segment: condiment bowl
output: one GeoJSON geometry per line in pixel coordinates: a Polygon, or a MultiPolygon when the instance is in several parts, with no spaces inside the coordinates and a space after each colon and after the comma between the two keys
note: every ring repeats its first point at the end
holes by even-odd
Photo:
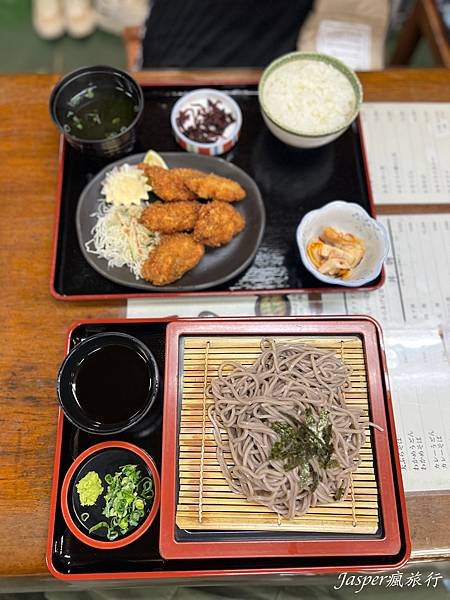
{"type": "MultiPolygon", "coordinates": [[[[279,139],[288,145],[300,148],[315,148],[328,144],[343,134],[358,115],[363,96],[362,86],[357,76],[349,67],[339,60],[331,56],[313,52],[291,52],[280,57],[269,64],[263,72],[259,84],[258,90],[260,106],[263,118],[270,131],[279,139]],[[352,86],[355,97],[355,103],[353,111],[342,126],[315,134],[307,133],[298,129],[288,127],[269,111],[265,97],[266,84],[270,76],[281,67],[287,64],[305,60],[314,61],[332,66],[345,76],[352,86]]],[[[283,98],[279,102],[283,104],[283,98]]]]}
{"type": "Polygon", "coordinates": [[[85,154],[97,158],[111,158],[118,157],[130,152],[133,148],[136,140],[136,129],[142,115],[144,104],[143,92],[138,83],[127,73],[119,69],[108,66],[93,66],[78,69],[68,74],[59,81],[51,92],[49,103],[50,114],[54,122],[70,145],[85,154]],[[116,90],[134,102],[134,117],[130,123],[116,134],[98,139],[87,139],[77,136],[73,129],[68,130],[66,119],[67,112],[71,107],[73,102],[91,90],[93,94],[111,90],[116,90]]]}
{"type": "Polygon", "coordinates": [[[373,218],[358,204],[338,200],[327,204],[322,208],[308,212],[302,219],[297,229],[296,237],[301,259],[305,267],[320,281],[336,286],[355,287],[360,287],[374,280],[380,273],[389,250],[389,240],[387,231],[383,224],[373,218]],[[308,244],[319,237],[323,230],[328,225],[340,231],[353,234],[363,239],[365,246],[365,253],[359,265],[353,269],[351,276],[347,279],[323,275],[310,260],[307,250],[308,244]]]}
{"type": "Polygon", "coordinates": [[[223,154],[231,149],[237,142],[240,134],[242,123],[242,114],[239,106],[233,98],[227,94],[214,89],[205,88],[201,88],[183,95],[175,104],[171,113],[171,122],[172,130],[176,140],[181,147],[189,152],[212,156],[223,154]],[[219,101],[221,105],[227,112],[231,113],[235,120],[225,130],[223,135],[218,139],[210,143],[201,143],[193,140],[186,136],[181,130],[177,121],[181,112],[193,106],[206,103],[208,99],[214,102],[219,101]]]}
{"type": "Polygon", "coordinates": [[[154,520],[158,511],[160,502],[160,480],[157,468],[153,460],[144,450],[130,443],[121,441],[109,441],[94,445],[79,455],[69,468],[64,478],[61,490],[61,507],[64,519],[71,533],[80,541],[92,547],[102,550],[109,550],[123,547],[135,541],[146,532],[154,520]],[[107,539],[107,528],[101,528],[89,534],[89,528],[102,521],[106,521],[102,512],[105,506],[105,501],[103,497],[107,489],[104,475],[112,475],[123,466],[129,464],[136,465],[139,469],[142,477],[151,477],[153,481],[153,497],[151,503],[146,507],[144,516],[141,521],[126,534],[111,541],[107,539]],[[86,474],[93,471],[98,474],[102,482],[103,491],[93,506],[82,506],[80,500],[76,485],[86,474]]]}
{"type": "Polygon", "coordinates": [[[57,391],[58,399],[67,419],[78,428],[88,433],[104,435],[121,433],[138,425],[149,412],[157,396],[159,387],[159,373],[156,361],[151,351],[140,340],[124,333],[112,332],[97,334],[89,337],[77,344],[66,357],[60,368],[57,379],[57,391]],[[106,360],[117,347],[129,362],[121,362],[119,357],[116,367],[106,360]],[[98,360],[101,352],[106,353],[104,368],[96,371],[94,361],[98,360]],[[136,374],[142,374],[142,386],[138,387],[136,374]],[[104,390],[105,402],[99,406],[99,398],[104,390]],[[135,411],[126,412],[133,406],[134,401],[135,411]]]}

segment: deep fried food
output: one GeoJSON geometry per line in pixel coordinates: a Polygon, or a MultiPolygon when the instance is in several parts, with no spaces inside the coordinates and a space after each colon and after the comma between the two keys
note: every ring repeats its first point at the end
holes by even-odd
{"type": "Polygon", "coordinates": [[[190,179],[202,177],[208,175],[202,171],[196,169],[186,168],[172,168],[171,172],[181,177],[184,183],[185,182],[190,179]]]}
{"type": "Polygon", "coordinates": [[[185,185],[200,198],[218,200],[228,202],[234,202],[243,199],[246,194],[245,190],[234,180],[219,176],[212,173],[202,177],[190,178],[185,181],[185,185]]]}
{"type": "Polygon", "coordinates": [[[140,218],[140,222],[151,231],[156,231],[167,234],[176,232],[189,231],[193,229],[197,220],[201,204],[196,201],[185,201],[164,203],[158,201],[152,203],[143,210],[140,218]]]}
{"type": "Polygon", "coordinates": [[[228,203],[215,200],[207,204],[201,206],[196,224],[193,232],[194,239],[210,247],[217,247],[226,244],[238,233],[244,229],[245,225],[245,218],[232,206],[228,203]]]}
{"type": "Polygon", "coordinates": [[[188,271],[196,266],[203,256],[205,250],[203,245],[194,240],[191,235],[184,233],[177,233],[163,236],[158,246],[152,251],[142,267],[141,272],[142,277],[153,284],[159,286],[167,285],[179,279],[188,271]]]}
{"type": "Polygon", "coordinates": [[[192,191],[187,188],[183,181],[183,177],[172,170],[165,169],[161,167],[148,165],[144,163],[141,163],[137,166],[144,171],[155,194],[164,201],[188,201],[195,200],[196,196],[192,191]]]}

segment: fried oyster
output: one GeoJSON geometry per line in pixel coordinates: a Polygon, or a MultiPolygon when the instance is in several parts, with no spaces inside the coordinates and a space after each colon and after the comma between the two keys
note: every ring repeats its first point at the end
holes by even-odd
{"type": "Polygon", "coordinates": [[[141,162],[138,167],[143,170],[148,179],[154,193],[161,199],[167,202],[178,201],[191,201],[196,199],[196,195],[184,184],[184,176],[176,173],[172,170],[165,169],[157,166],[151,166],[141,162]]]}
{"type": "Polygon", "coordinates": [[[158,286],[162,286],[170,284],[178,280],[187,272],[196,266],[204,255],[205,250],[203,245],[194,239],[191,235],[184,233],[173,233],[175,234],[164,235],[159,244],[151,253],[141,269],[141,276],[154,285],[158,286]]]}
{"type": "Polygon", "coordinates": [[[140,218],[140,222],[151,231],[155,231],[168,234],[177,232],[190,231],[193,229],[196,223],[201,205],[196,201],[177,201],[165,203],[157,201],[151,204],[144,209],[140,218]]]}
{"type": "Polygon", "coordinates": [[[246,193],[242,186],[234,180],[219,176],[212,173],[201,177],[188,178],[185,182],[186,186],[200,198],[217,200],[227,202],[233,202],[241,200],[245,198],[246,193]]]}
{"type": "Polygon", "coordinates": [[[194,239],[210,247],[218,247],[228,243],[236,235],[244,229],[245,225],[245,218],[232,206],[228,203],[215,200],[207,204],[201,206],[193,234],[194,239]]]}

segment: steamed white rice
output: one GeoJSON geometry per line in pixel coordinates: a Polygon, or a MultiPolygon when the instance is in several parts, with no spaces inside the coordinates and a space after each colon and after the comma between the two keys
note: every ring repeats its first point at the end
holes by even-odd
{"type": "Polygon", "coordinates": [[[263,103],[266,111],[270,117],[283,127],[294,132],[307,135],[314,135],[323,134],[344,127],[354,112],[356,104],[355,93],[351,84],[345,75],[329,64],[315,60],[302,59],[288,62],[275,69],[268,77],[263,87],[263,103]]]}

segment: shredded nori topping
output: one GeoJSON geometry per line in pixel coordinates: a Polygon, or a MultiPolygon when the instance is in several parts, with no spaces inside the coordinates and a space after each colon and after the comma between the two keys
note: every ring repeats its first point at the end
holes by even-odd
{"type": "Polygon", "coordinates": [[[333,466],[332,455],[333,451],[332,436],[332,427],[326,410],[322,408],[317,421],[314,417],[312,412],[309,408],[305,414],[305,421],[294,425],[284,422],[273,423],[272,428],[280,437],[273,445],[269,457],[272,460],[282,461],[284,470],[289,471],[298,467],[299,482],[304,486],[311,485],[314,490],[318,483],[318,478],[311,468],[309,462],[312,458],[317,458],[322,468],[328,468],[333,466]]]}

